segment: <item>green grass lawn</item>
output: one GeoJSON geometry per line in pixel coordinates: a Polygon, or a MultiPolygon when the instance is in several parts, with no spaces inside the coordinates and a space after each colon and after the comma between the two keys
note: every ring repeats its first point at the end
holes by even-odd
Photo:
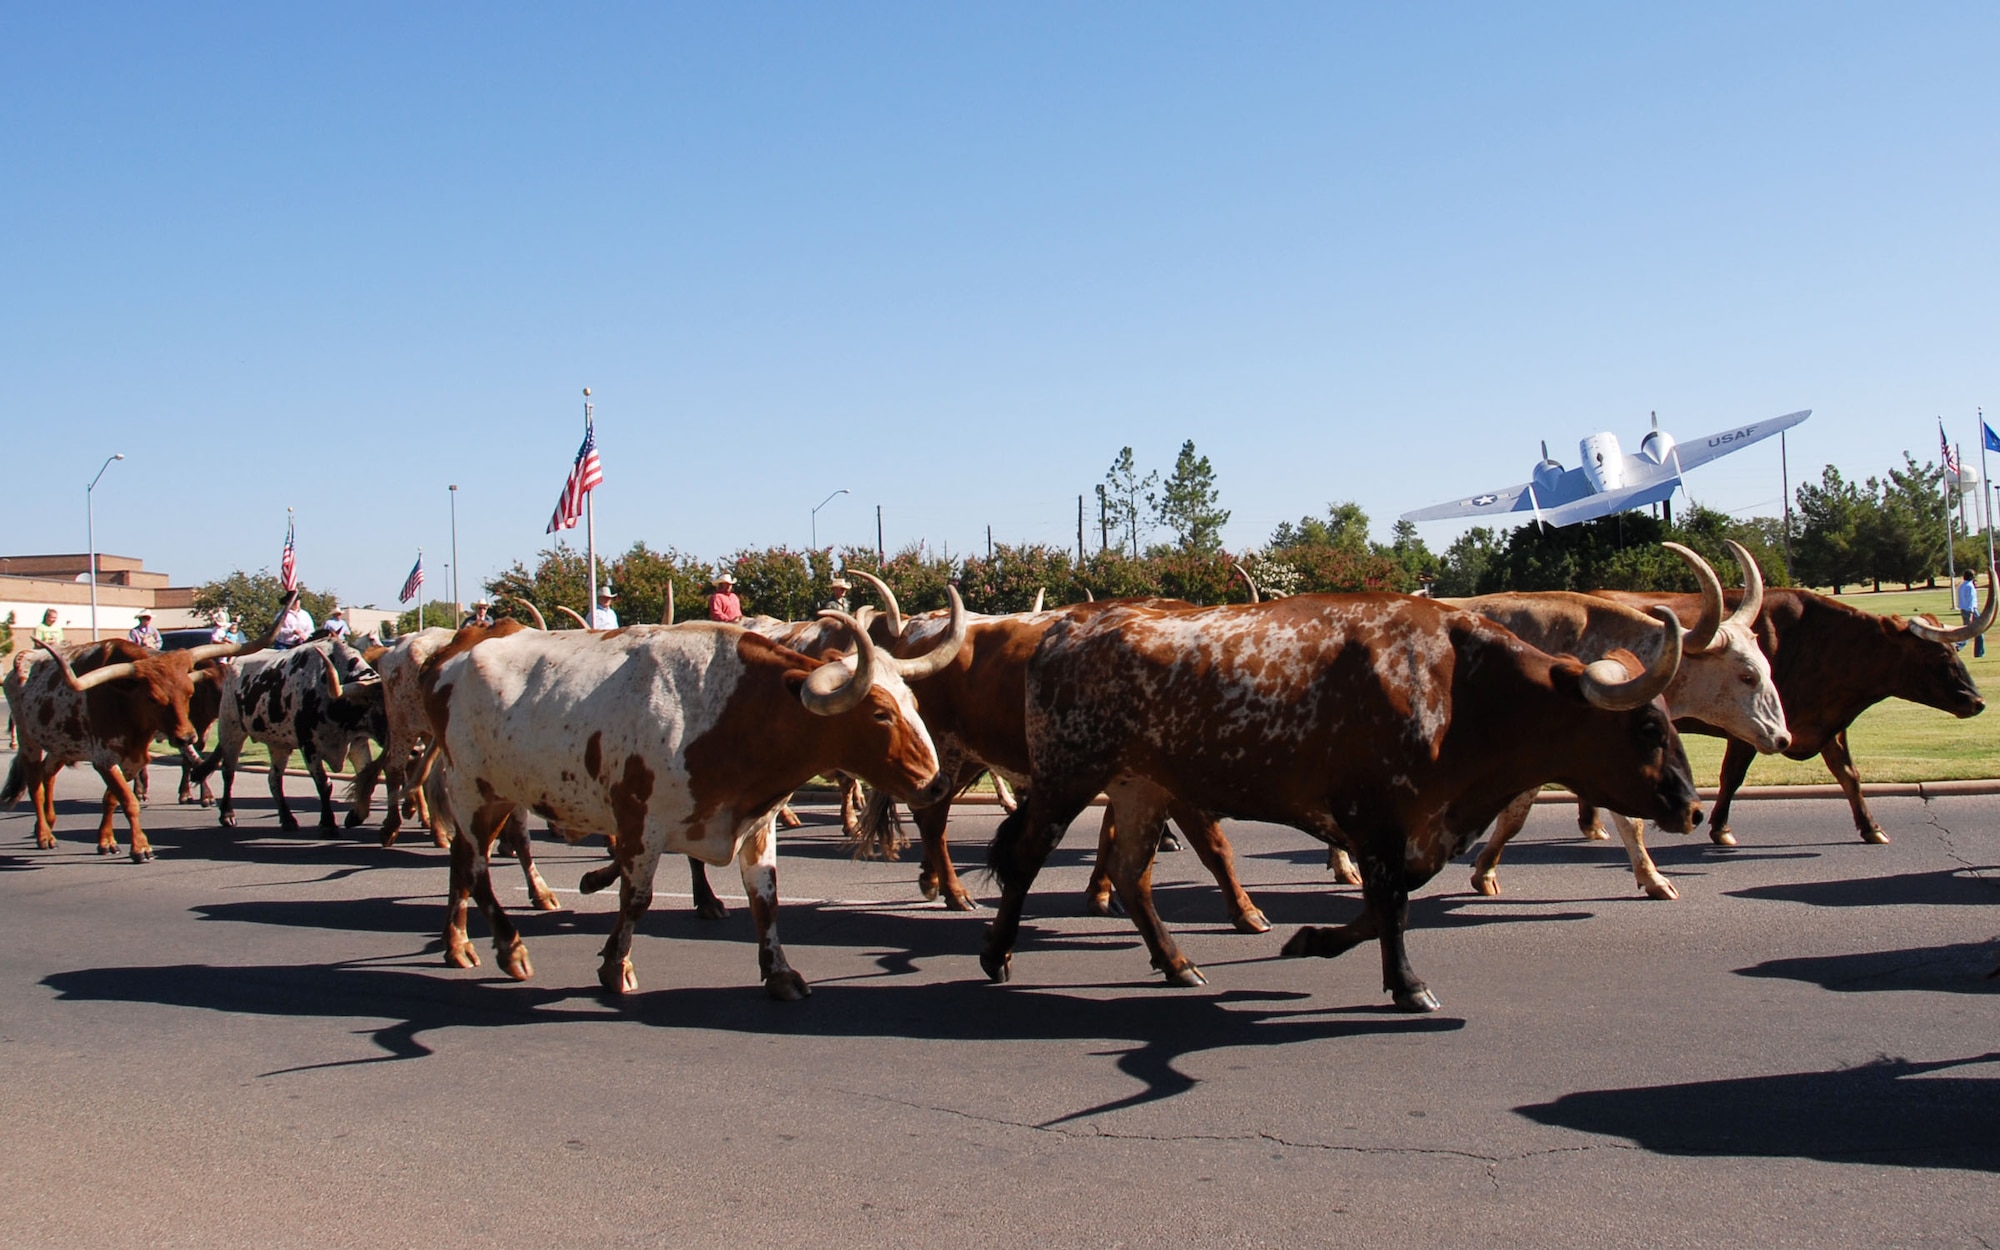
{"type": "MultiPolygon", "coordinates": [[[[1966,721],[1902,700],[1889,700],[1875,706],[1858,718],[1849,732],[1849,742],[1864,782],[1871,781],[1915,781],[2000,778],[2000,723],[1991,712],[1966,721]]],[[[1948,588],[1841,595],[1839,601],[1872,613],[1908,615],[1929,611],[1950,626],[1958,623],[1948,588]]],[[[1834,779],[1818,758],[1800,762],[1777,756],[1760,756],[1750,768],[1746,785],[1828,784],[1834,779]]],[[[1723,740],[1689,735],[1685,744],[1699,784],[1712,786],[1719,773],[1724,747],[1723,740]]],[[[1994,638],[1988,656],[1974,660],[1969,646],[1962,654],[1975,681],[1989,696],[2000,691],[2000,638],[1994,638]]]]}

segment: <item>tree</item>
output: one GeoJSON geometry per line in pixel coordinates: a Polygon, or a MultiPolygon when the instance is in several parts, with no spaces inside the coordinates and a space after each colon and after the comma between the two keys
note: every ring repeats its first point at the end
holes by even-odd
{"type": "Polygon", "coordinates": [[[459,622],[454,618],[455,606],[451,601],[429,600],[422,604],[421,619],[418,609],[414,607],[402,613],[396,620],[394,628],[397,635],[413,632],[419,629],[436,627],[455,628],[459,622]]]}
{"type": "MultiPolygon", "coordinates": [[[[250,575],[239,568],[226,577],[196,586],[190,607],[214,621],[220,611],[227,610],[242,623],[246,634],[257,636],[272,625],[284,608],[287,597],[279,578],[266,568],[250,575]]],[[[337,594],[314,592],[301,581],[299,588],[301,606],[318,622],[323,622],[339,603],[337,594]]]]}
{"type": "Polygon", "coordinates": [[[1480,593],[1490,567],[1498,562],[1501,549],[1494,530],[1488,527],[1475,526],[1454,540],[1447,549],[1441,561],[1441,568],[1432,592],[1441,597],[1464,597],[1480,593]]]}
{"type": "Polygon", "coordinates": [[[1275,549],[1302,547],[1333,547],[1359,554],[1369,550],[1369,517],[1359,505],[1351,501],[1335,501],[1328,504],[1325,519],[1309,516],[1301,517],[1297,523],[1281,522],[1274,532],[1268,545],[1275,549]]]}
{"type": "Polygon", "coordinates": [[[1178,454],[1174,470],[1157,495],[1148,492],[1147,501],[1154,509],[1157,522],[1174,533],[1179,548],[1183,553],[1201,556],[1214,556],[1222,551],[1220,531],[1232,513],[1220,507],[1214,471],[1207,457],[1197,455],[1194,443],[1187,439],[1178,454]]]}
{"type": "Polygon", "coordinates": [[[1150,499],[1150,491],[1158,483],[1159,475],[1155,470],[1141,477],[1137,472],[1132,447],[1123,447],[1105,476],[1106,516],[1109,530],[1125,530],[1129,555],[1134,559],[1139,558],[1142,520],[1139,504],[1142,497],[1150,499]]]}
{"type": "Polygon", "coordinates": [[[1393,560],[1403,568],[1407,581],[1407,589],[1414,589],[1418,586],[1435,580],[1441,571],[1441,561],[1429,549],[1417,532],[1415,524],[1407,520],[1398,520],[1392,530],[1392,542],[1385,548],[1379,549],[1379,553],[1393,560]]]}
{"type": "Polygon", "coordinates": [[[1831,586],[1837,594],[1847,584],[1859,581],[1864,573],[1858,541],[1861,519],[1871,501],[1864,498],[1859,488],[1845,481],[1836,466],[1824,466],[1820,485],[1802,483],[1795,494],[1799,520],[1794,549],[1794,568],[1802,584],[1831,586]]]}
{"type": "MultiPolygon", "coordinates": [[[[532,571],[518,560],[508,569],[485,583],[485,590],[495,600],[495,615],[518,615],[504,600],[509,597],[526,599],[535,605],[552,629],[562,628],[569,622],[555,610],[559,604],[588,619],[590,604],[586,554],[559,541],[558,546],[538,552],[538,564],[532,571]]],[[[599,557],[599,584],[613,584],[609,569],[599,557]]]]}

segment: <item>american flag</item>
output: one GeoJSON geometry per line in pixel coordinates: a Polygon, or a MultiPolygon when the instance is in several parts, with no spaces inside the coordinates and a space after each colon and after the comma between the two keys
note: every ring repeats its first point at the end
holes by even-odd
{"type": "Polygon", "coordinates": [[[603,476],[595,444],[594,423],[586,426],[586,434],[546,532],[553,533],[560,528],[574,528],[583,516],[585,497],[589,491],[602,484],[603,476]]]}
{"type": "Polygon", "coordinates": [[[281,559],[281,587],[288,594],[297,589],[297,581],[295,551],[294,528],[292,519],[288,516],[287,534],[281,559]]]}
{"type": "Polygon", "coordinates": [[[399,602],[406,603],[412,600],[418,593],[424,581],[424,572],[422,563],[421,551],[399,594],[399,602]]]}
{"type": "Polygon", "coordinates": [[[1955,480],[1961,473],[1961,468],[1959,460],[1955,454],[1943,429],[1941,419],[1939,423],[1941,448],[1944,469],[1955,480]]]}

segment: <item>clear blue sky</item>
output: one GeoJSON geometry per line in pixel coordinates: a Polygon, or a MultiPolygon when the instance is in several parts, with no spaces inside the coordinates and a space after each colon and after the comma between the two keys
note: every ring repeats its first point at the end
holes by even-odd
{"type": "MultiPolygon", "coordinates": [[[[607,483],[598,497],[600,550],[644,540],[716,557],[742,545],[806,544],[811,505],[847,486],[818,516],[821,541],[872,543],[878,502],[890,542],[1074,541],[1074,510],[1123,444],[1161,470],[1188,437],[1214,462],[1237,548],[1336,498],[1360,501],[1383,536],[1398,511],[1525,478],[1542,438],[1568,463],[1582,434],[1605,428],[1635,442],[1650,409],[1683,438],[1809,406],[1817,415],[1791,439],[1794,482],[1829,461],[1862,476],[1934,447],[1937,415],[1970,447],[1975,405],[2000,408],[1995,311],[2000,6],[1007,5],[8,5],[0,21],[0,401],[8,456],[4,551],[82,550],[84,484],[110,451],[127,453],[98,489],[98,544],[192,581],[276,563],[287,504],[298,510],[303,575],[353,601],[388,604],[420,544],[438,587],[456,481],[464,586],[534,553],[580,435],[580,388],[595,388],[607,483]]],[[[1776,447],[1755,449],[1693,477],[1698,499],[1728,509],[1778,509],[1776,447]]]]}

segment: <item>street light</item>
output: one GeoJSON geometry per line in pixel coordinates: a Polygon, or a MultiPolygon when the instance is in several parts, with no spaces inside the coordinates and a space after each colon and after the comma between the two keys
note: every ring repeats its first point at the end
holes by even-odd
{"type": "Polygon", "coordinates": [[[89,548],[89,565],[88,574],[90,589],[91,621],[91,636],[93,643],[98,637],[96,553],[94,541],[94,489],[111,462],[125,459],[122,453],[113,453],[103,464],[86,488],[87,512],[87,540],[89,548]]]}
{"type": "Polygon", "coordinates": [[[464,616],[463,605],[459,598],[458,575],[458,557],[456,547],[456,494],[458,487],[455,483],[448,486],[450,492],[451,512],[451,589],[454,600],[454,621],[462,621],[464,616]]]}
{"type": "Polygon", "coordinates": [[[829,495],[811,510],[812,528],[812,550],[817,551],[816,524],[816,518],[817,512],[828,504],[836,497],[850,493],[847,488],[841,488],[829,495]]]}

